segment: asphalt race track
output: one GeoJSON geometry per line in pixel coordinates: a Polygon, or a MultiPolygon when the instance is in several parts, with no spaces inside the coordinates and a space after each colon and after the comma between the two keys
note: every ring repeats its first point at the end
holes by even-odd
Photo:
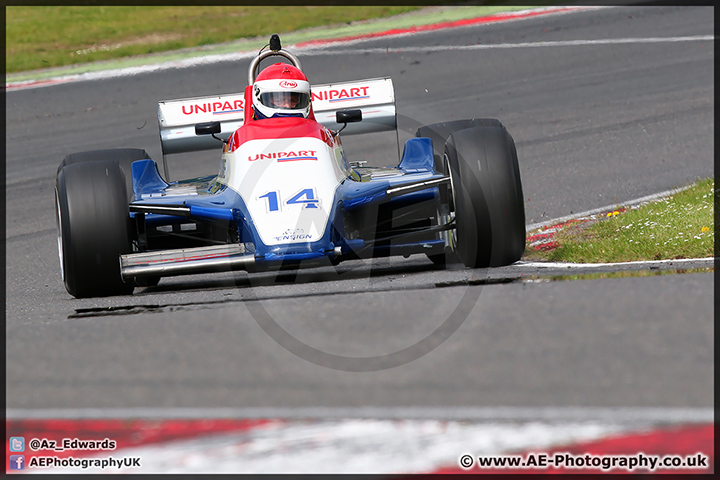
{"type": "MultiPolygon", "coordinates": [[[[241,273],[170,278],[128,297],[75,300],[61,284],[57,253],[53,191],[57,165],[67,153],[100,148],[139,147],[161,160],[156,112],[158,100],[236,92],[244,88],[248,61],[7,92],[7,303],[7,408],[16,409],[306,408],[429,407],[451,410],[457,407],[636,407],[711,408],[713,404],[713,273],[694,273],[627,278],[547,282],[522,281],[530,271],[508,266],[504,271],[438,270],[424,257],[349,263],[326,269],[256,275],[241,273]]],[[[505,23],[386,38],[296,52],[313,84],[392,75],[396,91],[401,142],[413,135],[417,126],[446,120],[479,117],[500,118],[514,137],[518,148],[528,225],[679,187],[713,174],[713,41],[688,38],[714,35],[712,8],[630,7],[602,9],[505,23]],[[460,51],[453,46],[484,46],[460,51]]],[[[347,137],[346,144],[350,158],[388,166],[398,162],[394,134],[373,140],[347,137]]],[[[170,179],[216,173],[219,151],[170,157],[170,179]]]]}

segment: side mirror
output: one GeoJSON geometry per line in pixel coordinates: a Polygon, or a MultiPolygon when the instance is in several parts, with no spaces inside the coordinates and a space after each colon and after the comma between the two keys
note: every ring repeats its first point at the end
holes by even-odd
{"type": "Polygon", "coordinates": [[[346,129],[347,123],[354,123],[362,121],[362,110],[358,109],[354,109],[352,110],[341,110],[336,112],[336,122],[343,125],[341,129],[336,132],[333,132],[333,136],[337,136],[342,130],[346,129]]]}
{"type": "Polygon", "coordinates": [[[362,121],[362,110],[358,109],[354,109],[352,110],[341,110],[336,112],[336,122],[339,124],[354,123],[362,121]]]}
{"type": "Polygon", "coordinates": [[[195,135],[211,135],[215,139],[221,142],[225,145],[228,142],[220,138],[215,135],[221,132],[221,123],[218,121],[214,121],[212,122],[208,122],[195,124],[195,135]]]}
{"type": "Polygon", "coordinates": [[[218,120],[213,122],[199,123],[195,125],[195,135],[212,135],[217,134],[221,132],[221,124],[218,120]]]}

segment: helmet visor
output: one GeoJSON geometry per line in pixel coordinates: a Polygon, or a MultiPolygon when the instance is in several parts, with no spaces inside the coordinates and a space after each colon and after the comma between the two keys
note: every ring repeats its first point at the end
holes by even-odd
{"type": "Polygon", "coordinates": [[[267,92],[261,94],[259,98],[261,103],[266,106],[275,109],[290,110],[303,109],[307,108],[310,102],[310,96],[308,93],[296,92],[267,92]]]}

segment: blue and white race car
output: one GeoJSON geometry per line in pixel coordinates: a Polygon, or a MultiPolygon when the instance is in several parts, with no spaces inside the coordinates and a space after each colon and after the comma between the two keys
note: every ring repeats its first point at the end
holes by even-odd
{"type": "Polygon", "coordinates": [[[382,78],[310,86],[297,57],[282,48],[277,34],[272,36],[268,50],[263,49],[251,63],[244,93],[158,102],[158,108],[164,175],[143,149],[116,149],[71,153],[58,167],[55,195],[59,254],[64,285],[71,296],[84,297],[131,294],[135,287],[156,285],[161,277],[233,270],[257,271],[334,265],[344,260],[394,255],[424,254],[437,264],[455,261],[472,268],[506,265],[519,260],[525,248],[525,217],[517,154],[512,137],[497,119],[468,119],[423,126],[405,145],[397,167],[365,167],[347,160],[339,134],[365,134],[398,128],[392,79],[382,78]],[[212,148],[223,149],[218,175],[168,182],[166,155],[212,148]],[[258,72],[261,61],[271,56],[283,60],[258,72]]]}

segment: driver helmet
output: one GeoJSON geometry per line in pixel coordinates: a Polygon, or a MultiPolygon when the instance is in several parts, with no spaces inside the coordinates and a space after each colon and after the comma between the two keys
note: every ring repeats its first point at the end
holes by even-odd
{"type": "Polygon", "coordinates": [[[283,63],[276,63],[266,68],[257,76],[253,85],[253,108],[257,119],[280,117],[300,117],[307,118],[311,108],[310,85],[306,77],[301,70],[291,65],[283,63]]]}

